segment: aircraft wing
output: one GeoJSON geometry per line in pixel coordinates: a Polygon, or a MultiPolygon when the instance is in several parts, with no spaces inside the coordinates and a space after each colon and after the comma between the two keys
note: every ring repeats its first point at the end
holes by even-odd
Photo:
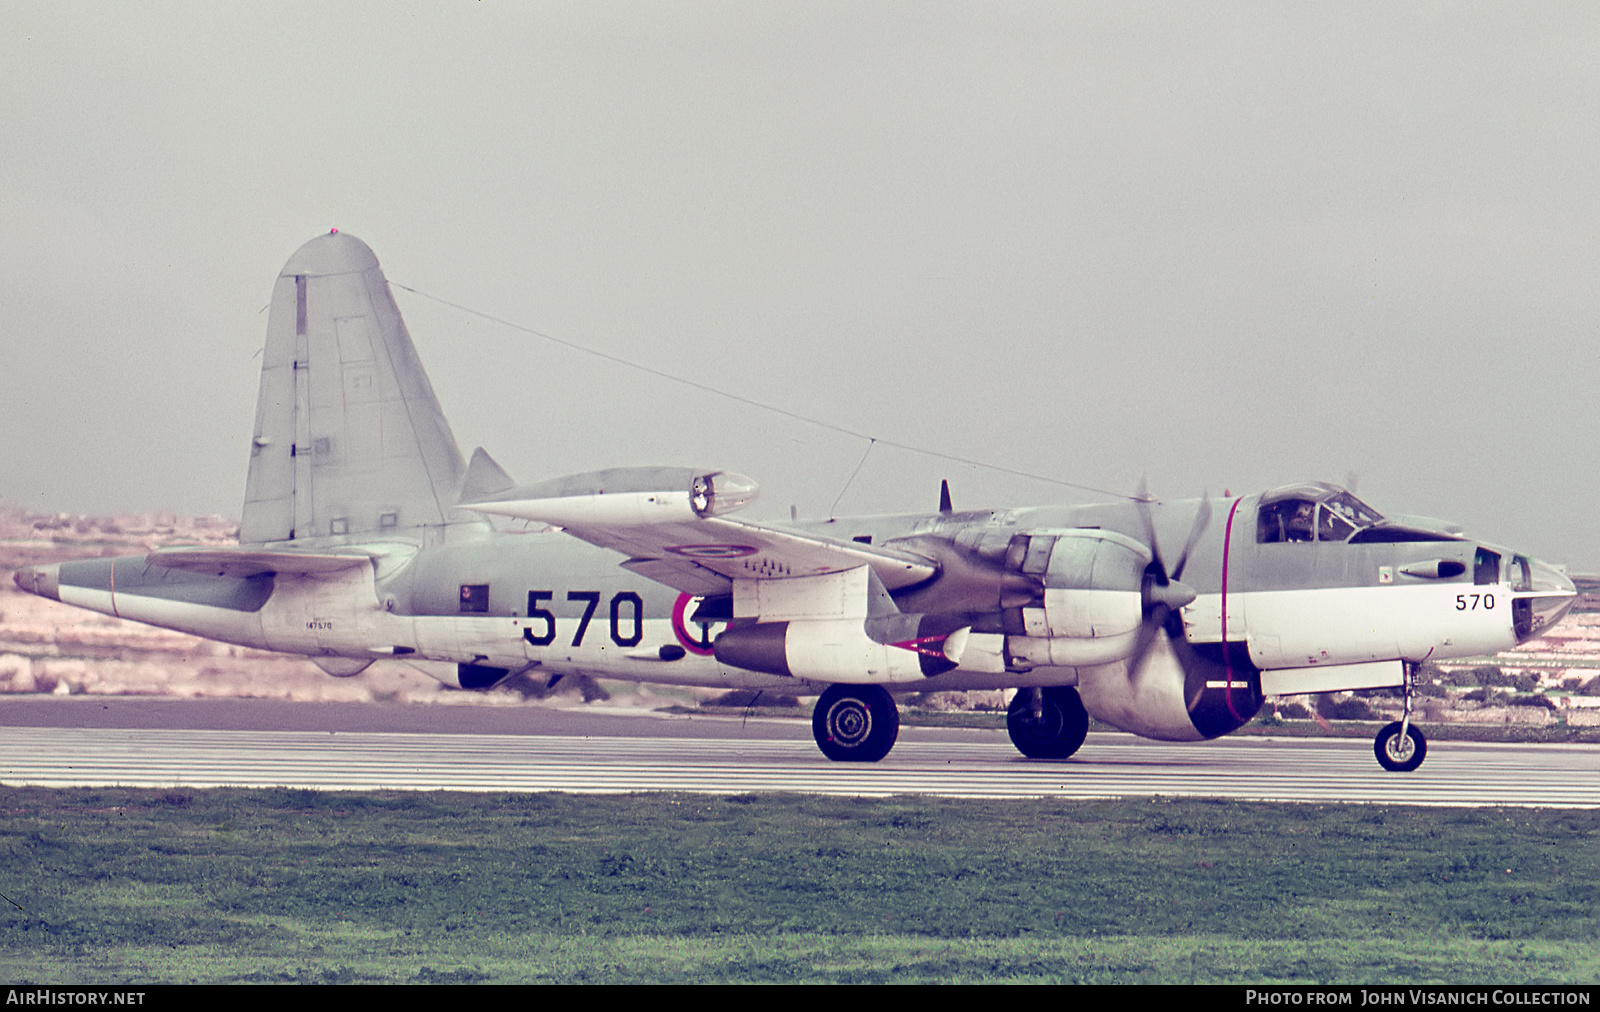
{"type": "Polygon", "coordinates": [[[728,519],[718,514],[743,507],[755,494],[754,483],[740,475],[679,468],[621,468],[509,489],[461,506],[476,511],[544,522],[580,539],[627,556],[622,567],[688,594],[711,595],[732,593],[734,580],[816,576],[870,566],[887,589],[893,590],[923,582],[938,574],[939,565],[925,556],[784,528],[728,519]]]}
{"type": "Polygon", "coordinates": [[[721,518],[705,518],[681,523],[637,526],[570,526],[563,528],[575,537],[629,556],[622,567],[687,593],[706,595],[732,593],[732,580],[781,578],[820,575],[870,566],[889,590],[921,583],[937,574],[939,568],[931,561],[918,555],[721,518]]]}

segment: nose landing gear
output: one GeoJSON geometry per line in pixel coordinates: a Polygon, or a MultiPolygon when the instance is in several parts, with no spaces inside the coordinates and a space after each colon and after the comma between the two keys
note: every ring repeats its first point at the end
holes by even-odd
{"type": "Polygon", "coordinates": [[[1374,750],[1377,761],[1386,770],[1392,772],[1409,772],[1419,768],[1426,756],[1426,739],[1420,729],[1411,725],[1415,697],[1414,680],[1419,666],[1407,661],[1404,665],[1404,710],[1402,720],[1385,726],[1374,739],[1374,750]]]}
{"type": "Polygon", "coordinates": [[[1426,739],[1418,727],[1405,727],[1402,722],[1393,722],[1382,729],[1375,739],[1374,750],[1377,760],[1384,769],[1393,772],[1407,772],[1417,769],[1422,763],[1426,755],[1426,739]]]}

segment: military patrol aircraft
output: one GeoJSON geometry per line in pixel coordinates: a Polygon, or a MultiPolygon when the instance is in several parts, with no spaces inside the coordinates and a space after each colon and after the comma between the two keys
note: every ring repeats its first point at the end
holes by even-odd
{"type": "Polygon", "coordinates": [[[1572,607],[1575,586],[1556,568],[1433,522],[1384,517],[1338,486],[1308,483],[1248,496],[1157,502],[1143,494],[1112,504],[955,512],[945,488],[937,513],[768,524],[731,518],[758,490],[747,476],[708,468],[615,468],[519,486],[481,449],[463,461],[376,259],[364,242],[336,231],[309,241],[287,261],[273,291],[238,547],[161,549],[146,555],[35,566],[14,576],[24,590],[104,613],[245,646],[306,655],[332,675],[353,676],[379,658],[409,661],[453,687],[484,690],[519,672],[554,681],[569,673],[654,683],[820,694],[812,724],[820,750],[834,761],[880,761],[898,737],[897,692],[1016,688],[1007,721],[1013,743],[1029,758],[1070,757],[1084,741],[1089,715],[1150,739],[1207,740],[1242,727],[1270,695],[1399,686],[1406,715],[1376,736],[1375,756],[1386,770],[1414,770],[1425,758],[1425,737],[1412,721],[1416,668],[1425,660],[1494,653],[1544,632],[1572,607]]]}

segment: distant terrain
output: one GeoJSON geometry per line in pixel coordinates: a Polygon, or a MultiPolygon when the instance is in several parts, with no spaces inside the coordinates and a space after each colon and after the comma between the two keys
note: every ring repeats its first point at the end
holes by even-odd
{"type": "MultiPolygon", "coordinates": [[[[179,544],[228,544],[236,541],[237,523],[217,516],[183,517],[167,514],[100,517],[32,514],[11,506],[0,509],[0,693],[270,698],[284,700],[504,706],[551,705],[541,682],[519,678],[484,694],[451,690],[402,662],[379,662],[356,678],[332,678],[305,659],[219,643],[104,616],[26,594],[9,577],[18,567],[79,558],[132,554],[179,544]]],[[[1419,714],[1424,722],[1543,726],[1600,727],[1600,585],[1580,578],[1580,608],[1546,636],[1494,657],[1476,658],[1429,668],[1419,714]]],[[[1398,716],[1400,700],[1382,692],[1270,701],[1262,716],[1284,719],[1372,720],[1398,716]]],[[[608,683],[606,687],[563,683],[567,705],[611,696],[633,705],[693,705],[697,698],[686,690],[608,683]]],[[[914,697],[913,704],[934,709],[995,709],[1001,703],[994,693],[939,693],[936,698],[914,697]]]]}

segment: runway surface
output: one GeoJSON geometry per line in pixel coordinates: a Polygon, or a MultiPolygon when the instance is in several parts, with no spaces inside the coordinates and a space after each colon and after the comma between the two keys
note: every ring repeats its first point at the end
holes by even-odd
{"type": "MultiPolygon", "coordinates": [[[[1228,738],[1201,744],[1160,744],[1121,734],[1093,734],[1078,755],[1065,762],[1035,762],[1019,756],[1001,732],[905,728],[893,754],[878,764],[834,764],[820,756],[803,721],[680,720],[612,713],[599,718],[548,711],[520,719],[517,733],[312,729],[175,728],[170,722],[180,710],[162,711],[167,726],[151,727],[130,708],[118,719],[107,719],[98,704],[65,711],[70,719],[8,705],[0,707],[0,781],[7,785],[193,787],[223,786],[605,793],[676,791],[723,794],[778,791],[857,796],[917,794],[962,797],[1096,799],[1145,796],[1208,796],[1243,800],[1481,806],[1600,807],[1600,747],[1430,742],[1428,761],[1414,774],[1384,773],[1365,739],[1228,738]],[[569,733],[574,726],[606,733],[569,733]]],[[[426,723],[484,723],[468,714],[434,714],[426,723]]],[[[305,711],[303,723],[315,723],[330,711],[305,711]]],[[[190,721],[203,724],[239,722],[231,718],[190,721]]]]}

